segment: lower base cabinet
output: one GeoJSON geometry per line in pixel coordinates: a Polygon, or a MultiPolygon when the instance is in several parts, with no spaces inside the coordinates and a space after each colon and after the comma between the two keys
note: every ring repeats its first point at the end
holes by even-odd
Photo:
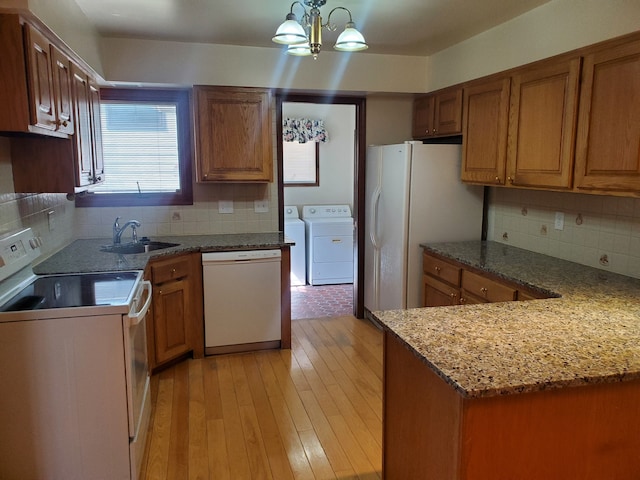
{"type": "Polygon", "coordinates": [[[493,480],[504,479],[533,480],[563,480],[570,479],[593,480],[611,479],[626,480],[637,479],[640,471],[640,403],[640,380],[573,387],[544,391],[479,398],[467,398],[447,383],[392,334],[384,332],[383,420],[383,478],[390,480],[410,479],[433,480],[493,480]]]}
{"type": "Polygon", "coordinates": [[[153,371],[187,355],[191,353],[195,359],[204,356],[202,300],[202,280],[200,254],[184,254],[151,261],[147,269],[147,277],[151,280],[153,288],[152,321],[147,323],[148,352],[150,368],[153,371]]]}
{"type": "Polygon", "coordinates": [[[475,271],[469,267],[453,260],[444,258],[430,252],[424,251],[423,256],[423,298],[422,306],[430,307],[459,305],[545,298],[543,294],[497,277],[485,272],[475,271]]]}

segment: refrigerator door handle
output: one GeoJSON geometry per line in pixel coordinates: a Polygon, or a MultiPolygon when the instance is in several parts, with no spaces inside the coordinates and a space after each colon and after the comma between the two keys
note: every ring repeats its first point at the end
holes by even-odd
{"type": "Polygon", "coordinates": [[[379,250],[380,246],[376,235],[378,227],[378,210],[381,193],[380,185],[378,185],[375,190],[373,196],[373,205],[372,212],[371,223],[370,239],[374,249],[379,250]]]}

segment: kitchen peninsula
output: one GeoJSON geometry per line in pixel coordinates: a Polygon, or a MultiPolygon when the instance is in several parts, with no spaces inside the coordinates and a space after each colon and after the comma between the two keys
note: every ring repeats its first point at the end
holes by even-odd
{"type": "Polygon", "coordinates": [[[394,311],[372,312],[384,329],[384,425],[383,462],[384,478],[461,479],[633,479],[640,473],[640,284],[640,280],[614,274],[493,242],[465,242],[424,246],[426,251],[561,298],[394,311]]]}

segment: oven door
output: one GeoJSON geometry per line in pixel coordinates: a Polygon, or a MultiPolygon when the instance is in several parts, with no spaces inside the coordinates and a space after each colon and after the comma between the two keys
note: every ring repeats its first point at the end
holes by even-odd
{"type": "Polygon", "coordinates": [[[152,300],[151,282],[141,281],[133,299],[131,309],[128,315],[123,316],[123,323],[126,370],[126,381],[127,385],[129,434],[131,439],[136,439],[145,415],[150,413],[144,411],[145,401],[148,394],[149,382],[146,336],[146,315],[152,300]]]}

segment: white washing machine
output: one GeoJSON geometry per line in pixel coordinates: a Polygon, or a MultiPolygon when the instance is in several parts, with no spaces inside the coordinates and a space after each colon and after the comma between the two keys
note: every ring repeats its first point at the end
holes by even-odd
{"type": "Polygon", "coordinates": [[[310,205],[303,207],[302,218],[305,224],[307,248],[307,282],[312,285],[353,283],[354,224],[349,205],[310,205]]]}
{"type": "Polygon", "coordinates": [[[306,244],[305,223],[300,219],[297,206],[284,206],[284,230],[285,236],[292,240],[296,244],[290,248],[291,256],[290,281],[292,286],[306,285],[306,244]]]}

